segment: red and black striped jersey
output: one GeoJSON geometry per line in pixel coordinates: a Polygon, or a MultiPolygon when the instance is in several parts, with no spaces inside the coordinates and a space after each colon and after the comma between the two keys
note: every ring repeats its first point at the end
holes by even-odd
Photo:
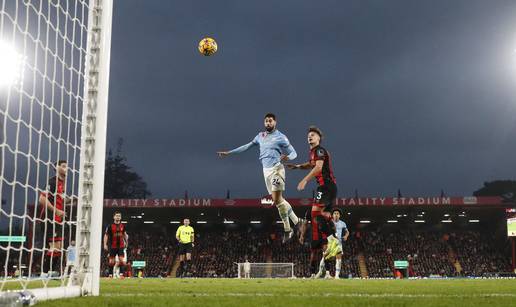
{"type": "MultiPolygon", "coordinates": [[[[41,193],[41,195],[45,196],[50,203],[56,208],[63,211],[64,205],[64,201],[63,197],[65,184],[63,179],[62,181],[59,177],[55,176],[50,178],[48,183],[47,190],[41,193]]],[[[39,218],[43,219],[47,218],[53,221],[62,222],[62,217],[57,215],[51,210],[47,210],[46,206],[43,205],[40,210],[40,214],[39,218]]]]}
{"type": "Polygon", "coordinates": [[[316,164],[316,161],[320,160],[324,161],[323,167],[321,172],[315,176],[317,183],[321,186],[327,185],[331,183],[336,184],[336,179],[333,173],[331,163],[331,159],[328,151],[319,145],[311,149],[310,154],[310,163],[313,168],[316,164]]]}
{"type": "Polygon", "coordinates": [[[105,233],[108,237],[108,245],[112,248],[125,248],[126,246],[125,238],[126,236],[126,229],[125,225],[121,223],[117,224],[113,223],[106,227],[105,233]]]}

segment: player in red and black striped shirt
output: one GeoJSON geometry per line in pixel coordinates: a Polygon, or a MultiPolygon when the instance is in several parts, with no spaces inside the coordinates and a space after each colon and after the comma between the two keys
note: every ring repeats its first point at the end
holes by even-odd
{"type": "Polygon", "coordinates": [[[46,234],[46,240],[48,243],[48,248],[45,259],[43,271],[48,272],[51,268],[50,262],[52,265],[52,270],[57,269],[59,260],[61,256],[62,244],[64,232],[63,227],[66,216],[64,205],[77,201],[75,197],[66,196],[65,190],[66,190],[67,160],[59,160],[56,164],[56,176],[50,178],[46,190],[39,195],[39,203],[40,211],[38,216],[42,223],[42,228],[41,232],[46,234]]]}
{"type": "Polygon", "coordinates": [[[115,257],[119,256],[118,257],[119,262],[118,265],[120,268],[120,274],[124,274],[125,260],[125,249],[127,246],[128,240],[128,236],[125,225],[121,223],[122,214],[118,211],[114,213],[113,218],[114,222],[106,227],[103,240],[104,250],[109,252],[109,259],[110,275],[114,274],[113,273],[113,268],[115,264],[115,257]]]}
{"type": "MultiPolygon", "coordinates": [[[[331,213],[337,194],[336,180],[331,165],[331,160],[330,155],[327,150],[320,145],[322,138],[322,131],[316,127],[311,126],[308,131],[308,141],[310,148],[310,160],[303,164],[295,165],[291,164],[286,166],[291,169],[312,169],[298,184],[298,190],[304,190],[308,182],[314,177],[318,185],[314,201],[311,211],[312,234],[311,253],[310,261],[311,259],[312,274],[315,274],[317,269],[317,251],[321,249],[325,249],[328,237],[334,234],[335,228],[331,219],[331,213]]],[[[304,239],[304,231],[307,228],[303,227],[300,238],[301,243],[304,239]]]]}

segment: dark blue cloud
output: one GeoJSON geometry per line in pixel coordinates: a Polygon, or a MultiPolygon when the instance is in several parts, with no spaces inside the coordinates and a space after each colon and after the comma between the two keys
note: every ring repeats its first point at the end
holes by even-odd
{"type": "MultiPolygon", "coordinates": [[[[306,127],[311,124],[319,125],[327,135],[325,143],[332,154],[341,194],[351,194],[356,187],[362,194],[394,194],[400,187],[405,194],[438,194],[442,188],[449,194],[469,194],[488,179],[514,177],[515,158],[516,76],[516,3],[512,1],[307,1],[126,1],[115,3],[113,37],[108,142],[115,147],[117,137],[124,137],[128,160],[148,182],[155,195],[161,197],[180,196],[185,189],[198,196],[224,196],[228,187],[236,197],[255,197],[264,194],[265,190],[256,151],[226,160],[218,160],[214,151],[235,147],[251,140],[261,128],[263,114],[272,111],[279,115],[279,129],[287,134],[303,160],[307,156],[306,127]],[[219,43],[219,53],[209,58],[201,57],[196,50],[197,43],[203,36],[213,36],[219,43]]],[[[294,190],[301,173],[288,173],[287,195],[305,195],[294,190]]]]}

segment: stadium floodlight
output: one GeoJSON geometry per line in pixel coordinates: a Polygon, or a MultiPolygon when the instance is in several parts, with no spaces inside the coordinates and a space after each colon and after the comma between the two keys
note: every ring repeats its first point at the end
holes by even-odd
{"type": "Polygon", "coordinates": [[[153,221],[144,221],[144,224],[152,224],[155,222],[153,221]]]}
{"type": "Polygon", "coordinates": [[[0,41],[0,87],[4,86],[8,86],[13,84],[17,82],[22,77],[24,58],[24,56],[15,50],[14,46],[4,41],[0,41]]]}
{"type": "Polygon", "coordinates": [[[444,214],[444,217],[449,217],[451,215],[449,214],[444,214]]]}
{"type": "Polygon", "coordinates": [[[479,223],[479,220],[477,219],[472,219],[468,221],[471,223],[479,223]]]}
{"type": "Polygon", "coordinates": [[[224,222],[222,223],[227,224],[234,224],[234,221],[228,220],[224,220],[224,222]]]}
{"type": "Polygon", "coordinates": [[[415,223],[425,223],[425,220],[414,220],[415,223]]]}
{"type": "Polygon", "coordinates": [[[207,224],[207,221],[198,221],[195,223],[200,224],[207,224]]]}
{"type": "Polygon", "coordinates": [[[387,223],[398,223],[398,220],[387,220],[387,223]]]}
{"type": "Polygon", "coordinates": [[[452,220],[448,219],[449,220],[443,220],[440,222],[445,223],[452,223],[452,220]]]}
{"type": "MultiPolygon", "coordinates": [[[[1,233],[24,241],[0,243],[0,292],[12,289],[30,291],[39,301],[84,295],[99,296],[99,290],[106,141],[113,0],[78,0],[54,1],[0,0],[0,85],[10,85],[1,99],[0,118],[3,122],[2,163],[0,170],[0,194],[5,202],[1,207],[1,223],[7,228],[1,233]],[[67,172],[64,190],[59,196],[77,200],[76,205],[66,208],[66,215],[58,218],[38,202],[40,195],[58,194],[46,188],[56,175],[55,162],[66,159],[67,172]],[[73,239],[76,243],[75,273],[72,278],[64,272],[67,246],[73,239]],[[27,273],[11,278],[9,273],[14,265],[19,266],[27,265],[27,273]]],[[[0,294],[0,306],[5,303],[0,294]]]]}
{"type": "Polygon", "coordinates": [[[252,220],[254,221],[250,221],[251,224],[261,224],[261,221],[256,221],[252,220]]]}
{"type": "Polygon", "coordinates": [[[360,220],[361,225],[362,224],[367,224],[372,222],[369,220],[360,220]]]}
{"type": "Polygon", "coordinates": [[[122,224],[127,224],[127,221],[121,221],[122,224]]]}
{"type": "Polygon", "coordinates": [[[170,221],[170,224],[180,224],[180,222],[178,221],[170,221]]]}
{"type": "Polygon", "coordinates": [[[275,223],[279,224],[283,224],[283,221],[278,221],[275,223]]]}

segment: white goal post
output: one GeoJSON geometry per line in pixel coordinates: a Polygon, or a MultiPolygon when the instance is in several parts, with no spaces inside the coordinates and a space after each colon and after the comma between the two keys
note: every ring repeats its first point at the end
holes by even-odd
{"type": "Polygon", "coordinates": [[[3,298],[9,299],[14,293],[9,290],[23,290],[41,300],[88,295],[99,295],[104,176],[113,0],[0,0],[0,269],[0,306],[3,298]],[[76,258],[67,258],[67,248],[75,243],[76,258]],[[67,166],[62,176],[61,165],[64,160],[67,166]],[[73,267],[69,273],[63,270],[68,266],[73,267]],[[35,283],[39,288],[33,289],[35,283]]]}
{"type": "Polygon", "coordinates": [[[235,263],[237,266],[237,278],[295,278],[294,273],[294,263],[255,263],[245,262],[243,263],[235,263]]]}

